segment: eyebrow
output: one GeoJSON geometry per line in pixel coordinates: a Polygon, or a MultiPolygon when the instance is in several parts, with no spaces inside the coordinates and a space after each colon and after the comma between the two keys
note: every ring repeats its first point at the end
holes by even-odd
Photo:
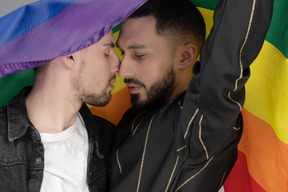
{"type": "Polygon", "coordinates": [[[112,43],[106,43],[102,45],[107,46],[112,48],[115,48],[116,44],[115,46],[115,43],[111,42],[112,43]]]}
{"type": "Polygon", "coordinates": [[[128,49],[142,49],[147,48],[146,45],[140,44],[136,44],[128,46],[128,49]]]}
{"type": "MultiPolygon", "coordinates": [[[[147,46],[143,44],[134,44],[129,46],[128,45],[128,49],[143,49],[147,48],[147,46]]],[[[122,49],[119,45],[117,41],[116,46],[120,49],[122,49]]]]}

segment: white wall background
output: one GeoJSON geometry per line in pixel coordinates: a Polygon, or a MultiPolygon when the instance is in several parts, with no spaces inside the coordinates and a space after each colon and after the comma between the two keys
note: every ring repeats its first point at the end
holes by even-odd
{"type": "Polygon", "coordinates": [[[24,5],[38,1],[39,0],[0,0],[0,17],[1,17],[14,10],[24,5]]]}
{"type": "Polygon", "coordinates": [[[218,191],[221,192],[225,192],[223,187],[218,191]]]}

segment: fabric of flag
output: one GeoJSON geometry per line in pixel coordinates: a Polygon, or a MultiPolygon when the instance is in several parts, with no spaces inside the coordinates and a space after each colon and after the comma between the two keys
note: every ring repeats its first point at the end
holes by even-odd
{"type": "MultiPolygon", "coordinates": [[[[271,24],[261,51],[259,55],[251,67],[251,77],[246,86],[246,100],[242,112],[244,120],[244,129],[242,138],[239,145],[239,157],[233,169],[224,185],[225,192],[288,192],[288,102],[288,16],[288,0],[274,0],[273,16],[271,24]]],[[[105,107],[95,107],[89,106],[92,112],[109,120],[116,125],[125,111],[130,106],[128,89],[118,76],[112,94],[111,102],[105,107]]],[[[27,70],[19,73],[0,78],[0,106],[5,105],[22,87],[33,84],[35,76],[33,70],[27,70]]],[[[199,9],[203,15],[207,26],[207,32],[209,32],[212,26],[213,11],[219,0],[191,0],[199,9]]],[[[119,27],[113,29],[115,38],[117,38],[119,27]]],[[[127,7],[128,3],[122,3],[127,7]]],[[[15,57],[18,52],[14,52],[15,57]]]]}
{"type": "Polygon", "coordinates": [[[115,0],[42,0],[21,7],[0,18],[0,77],[2,77],[17,72],[32,68],[45,63],[57,57],[69,54],[90,46],[99,40],[113,28],[125,19],[129,15],[147,0],[123,0],[119,1],[115,0]]]}
{"type": "MultiPolygon", "coordinates": [[[[224,185],[225,192],[288,192],[288,99],[288,24],[288,0],[275,0],[273,10],[273,18],[263,46],[261,51],[251,67],[251,77],[246,86],[246,100],[242,112],[244,119],[244,128],[243,135],[238,148],[239,156],[235,165],[224,185]]],[[[192,0],[200,9],[206,21],[209,25],[212,20],[213,11],[218,1],[214,0],[200,1],[202,0],[192,0]]]]}

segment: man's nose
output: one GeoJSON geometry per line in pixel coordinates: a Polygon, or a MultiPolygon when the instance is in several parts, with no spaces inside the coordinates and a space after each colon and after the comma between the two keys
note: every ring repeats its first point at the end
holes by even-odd
{"type": "Polygon", "coordinates": [[[130,62],[128,58],[129,57],[125,57],[125,54],[120,64],[120,69],[119,67],[118,75],[122,78],[132,78],[134,76],[135,72],[135,70],[133,66],[133,63],[130,62]]]}
{"type": "Polygon", "coordinates": [[[117,54],[114,52],[114,55],[112,65],[112,73],[118,73],[120,65],[120,60],[117,54]]]}

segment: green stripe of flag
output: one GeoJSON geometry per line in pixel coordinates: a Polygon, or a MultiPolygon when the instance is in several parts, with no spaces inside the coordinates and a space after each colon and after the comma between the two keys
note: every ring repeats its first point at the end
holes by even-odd
{"type": "MultiPolygon", "coordinates": [[[[266,41],[267,41],[273,45],[287,58],[288,58],[288,10],[288,0],[274,0],[273,15],[272,19],[271,24],[266,37],[266,41]]],[[[219,0],[190,0],[192,3],[198,7],[202,7],[207,9],[214,10],[219,0]]]]}
{"type": "Polygon", "coordinates": [[[271,24],[266,37],[266,40],[276,47],[287,59],[288,57],[288,7],[288,1],[286,0],[274,0],[273,16],[272,19],[271,24]]]}
{"type": "Polygon", "coordinates": [[[190,0],[195,6],[204,8],[212,10],[215,10],[217,4],[219,0],[190,0]]]}
{"type": "Polygon", "coordinates": [[[3,106],[7,104],[22,88],[26,86],[33,85],[35,80],[35,74],[32,68],[28,70],[24,71],[7,76],[0,78],[0,106],[3,106]]]}

